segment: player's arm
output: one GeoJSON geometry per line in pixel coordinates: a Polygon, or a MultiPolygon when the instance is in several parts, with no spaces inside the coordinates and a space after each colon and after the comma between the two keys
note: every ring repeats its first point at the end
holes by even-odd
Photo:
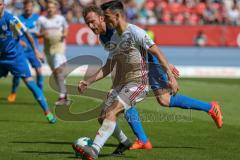
{"type": "Polygon", "coordinates": [[[20,45],[24,48],[27,48],[27,44],[22,40],[19,41],[20,45]]]}
{"type": "Polygon", "coordinates": [[[63,41],[67,38],[68,32],[68,28],[64,28],[63,30],[63,34],[61,40],[62,41],[63,41]]]}
{"type": "Polygon", "coordinates": [[[67,38],[68,32],[68,24],[65,18],[63,16],[62,19],[63,23],[62,26],[63,28],[61,41],[63,41],[67,38]]]}
{"type": "Polygon", "coordinates": [[[43,54],[40,53],[36,46],[34,42],[34,40],[30,33],[27,31],[25,31],[24,34],[29,42],[37,58],[43,62],[44,61],[44,57],[43,54]]]}
{"type": "Polygon", "coordinates": [[[169,84],[172,89],[173,93],[176,94],[179,88],[179,87],[174,75],[173,74],[169,64],[163,53],[161,51],[157,46],[158,45],[153,44],[155,45],[153,45],[149,48],[148,49],[149,53],[150,52],[157,57],[159,61],[162,65],[165,71],[166,72],[170,83],[169,84]]]}
{"type": "Polygon", "coordinates": [[[26,37],[35,53],[38,58],[43,61],[44,58],[43,57],[36,47],[33,39],[31,35],[27,30],[26,26],[22,24],[22,23],[18,18],[14,16],[13,18],[12,16],[11,23],[16,31],[17,31],[19,37],[22,37],[23,35],[26,36],[26,37]]]}
{"type": "Polygon", "coordinates": [[[172,64],[169,64],[169,68],[170,66],[171,71],[173,74],[175,78],[179,78],[180,77],[180,73],[178,69],[172,64]]]}
{"type": "Polygon", "coordinates": [[[36,23],[36,31],[37,29],[36,33],[35,33],[38,38],[44,38],[45,37],[47,32],[45,30],[42,24],[44,23],[43,17],[41,16],[40,16],[36,23]]]}
{"type": "Polygon", "coordinates": [[[63,41],[67,38],[68,32],[68,27],[67,27],[63,28],[63,30],[62,41],[63,41]]]}
{"type": "Polygon", "coordinates": [[[139,46],[143,48],[147,51],[151,53],[157,57],[158,61],[162,64],[163,68],[167,74],[167,75],[169,79],[169,84],[173,92],[173,94],[177,93],[177,92],[179,88],[176,80],[169,66],[169,64],[167,60],[164,55],[153,41],[147,34],[145,31],[137,27],[134,29],[136,29],[135,32],[133,32],[135,40],[139,46]]]}
{"type": "Polygon", "coordinates": [[[78,85],[78,89],[80,93],[82,93],[86,90],[88,86],[97,81],[102,79],[108,75],[110,74],[113,69],[114,64],[113,66],[111,63],[113,62],[109,59],[108,59],[105,65],[101,68],[94,74],[87,79],[85,80],[81,80],[78,85]]]}

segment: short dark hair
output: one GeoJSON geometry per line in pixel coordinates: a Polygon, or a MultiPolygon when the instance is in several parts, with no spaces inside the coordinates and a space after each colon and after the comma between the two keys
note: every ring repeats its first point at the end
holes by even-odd
{"type": "Polygon", "coordinates": [[[113,11],[117,11],[117,10],[123,13],[124,9],[124,7],[123,3],[119,0],[115,0],[111,1],[104,3],[101,5],[101,9],[104,11],[108,9],[109,9],[113,11]]]}
{"type": "Polygon", "coordinates": [[[24,0],[23,4],[25,5],[29,3],[33,3],[32,4],[35,2],[32,0],[24,0]]]}
{"type": "Polygon", "coordinates": [[[91,5],[89,6],[88,6],[84,8],[83,9],[82,14],[84,18],[86,17],[88,13],[93,12],[100,16],[103,16],[103,11],[101,10],[102,9],[95,5],[91,5]]]}

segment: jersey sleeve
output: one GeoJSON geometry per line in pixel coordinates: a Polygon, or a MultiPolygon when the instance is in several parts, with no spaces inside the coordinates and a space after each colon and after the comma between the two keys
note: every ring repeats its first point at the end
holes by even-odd
{"type": "Polygon", "coordinates": [[[26,26],[18,19],[20,18],[18,18],[14,16],[13,16],[10,22],[11,26],[11,27],[14,31],[13,32],[18,34],[20,36],[24,35],[24,34],[27,30],[26,26]]]}
{"type": "Polygon", "coordinates": [[[38,32],[40,32],[43,28],[43,24],[42,26],[43,22],[43,17],[41,15],[36,22],[36,27],[38,32]]]}
{"type": "Polygon", "coordinates": [[[68,24],[65,18],[63,16],[62,18],[63,24],[63,28],[66,29],[68,28],[68,24]]]}
{"type": "Polygon", "coordinates": [[[146,50],[147,50],[156,43],[154,43],[154,42],[144,30],[136,26],[135,28],[134,26],[134,32],[133,32],[136,43],[136,44],[138,47],[142,47],[146,50]]]}

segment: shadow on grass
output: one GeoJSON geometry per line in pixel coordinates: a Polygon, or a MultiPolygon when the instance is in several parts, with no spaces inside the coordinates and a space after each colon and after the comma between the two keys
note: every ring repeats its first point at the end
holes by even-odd
{"type": "MultiPolygon", "coordinates": [[[[0,101],[6,101],[7,99],[4,97],[0,97],[0,101]]],[[[1,102],[1,103],[2,103],[3,102],[1,102]]]]}
{"type": "Polygon", "coordinates": [[[205,150],[205,148],[201,147],[186,146],[153,146],[153,150],[154,148],[165,149],[186,149],[201,150],[205,150]]]}
{"type": "MultiPolygon", "coordinates": [[[[61,152],[57,151],[20,151],[20,153],[34,154],[43,155],[58,155],[67,156],[64,158],[73,159],[77,159],[74,155],[74,151],[70,152],[62,151],[61,152]]],[[[20,144],[40,144],[59,145],[69,145],[70,148],[72,143],[73,142],[59,141],[61,142],[54,141],[56,142],[42,141],[28,141],[30,142],[24,141],[14,141],[9,143],[20,144]]],[[[179,149],[196,150],[204,150],[206,149],[201,147],[187,146],[154,146],[153,150],[156,149],[179,149]]],[[[99,158],[102,159],[108,158],[109,160],[114,159],[120,160],[131,159],[136,159],[136,157],[132,156],[127,156],[127,152],[126,154],[119,156],[114,156],[110,154],[101,154],[100,153],[99,158]]],[[[111,144],[106,144],[105,147],[117,148],[117,144],[113,144],[109,143],[111,144]]]]}
{"type": "MultiPolygon", "coordinates": [[[[63,152],[51,151],[18,151],[21,153],[33,154],[44,155],[69,155],[65,158],[73,159],[77,159],[76,158],[74,155],[74,151],[70,152],[66,152],[62,151],[63,152]],[[68,156],[70,155],[72,155],[72,156],[68,156]]],[[[69,145],[70,148],[72,143],[73,142],[60,141],[62,142],[57,142],[39,141],[13,141],[9,143],[18,144],[42,144],[59,145],[69,145]]],[[[105,159],[104,158],[122,159],[131,158],[129,159],[133,159],[136,157],[123,155],[119,156],[114,156],[110,154],[101,154],[100,153],[99,158],[105,159]]],[[[115,144],[106,144],[105,147],[108,147],[115,148],[119,145],[115,144]]]]}
{"type": "MultiPolygon", "coordinates": [[[[72,142],[60,141],[61,142],[53,141],[55,142],[43,141],[13,141],[9,143],[20,144],[44,144],[61,145],[67,145],[71,146],[72,142]]],[[[204,150],[206,149],[202,147],[186,146],[153,146],[153,149],[187,149],[200,150],[204,150]]],[[[107,143],[109,144],[105,144],[104,147],[115,148],[119,145],[117,144],[107,143]]]]}
{"type": "Polygon", "coordinates": [[[48,125],[50,124],[45,121],[29,121],[25,120],[27,121],[21,120],[0,120],[0,122],[8,122],[21,123],[31,123],[44,124],[48,125]]]}
{"type": "Polygon", "coordinates": [[[45,155],[46,154],[51,154],[49,155],[53,154],[66,155],[72,155],[75,153],[73,152],[68,152],[60,151],[62,152],[49,151],[43,152],[45,151],[20,151],[20,153],[24,153],[35,154],[41,154],[45,155]]]}
{"type": "MultiPolygon", "coordinates": [[[[72,159],[79,159],[74,156],[74,152],[66,152],[62,151],[62,152],[49,151],[43,152],[45,151],[20,151],[20,153],[34,154],[43,155],[67,155],[66,159],[67,158],[72,159]],[[71,156],[68,155],[73,155],[71,156]]],[[[124,159],[129,158],[133,159],[136,157],[123,155],[119,156],[113,156],[110,154],[101,154],[100,153],[99,158],[103,159],[105,158],[120,159],[124,159]]]]}
{"type": "MultiPolygon", "coordinates": [[[[53,141],[55,142],[43,141],[13,141],[9,143],[20,144],[46,144],[61,145],[71,145],[72,143],[73,142],[60,141],[62,142],[53,141]]],[[[116,148],[118,145],[116,144],[105,144],[104,147],[116,148]]]]}
{"type": "Polygon", "coordinates": [[[0,98],[0,104],[2,104],[8,106],[14,106],[12,105],[21,106],[28,106],[32,107],[32,105],[38,105],[37,102],[26,102],[28,101],[23,102],[19,102],[17,101],[13,103],[9,103],[6,98],[0,98]]]}
{"type": "Polygon", "coordinates": [[[71,142],[63,142],[65,141],[61,142],[55,142],[41,141],[30,141],[32,142],[28,141],[30,142],[24,141],[14,141],[9,143],[20,144],[46,144],[61,145],[70,145],[73,143],[71,142]]]}
{"type": "Polygon", "coordinates": [[[116,158],[126,159],[127,158],[131,158],[135,159],[137,157],[130,156],[126,156],[126,154],[125,154],[118,156],[114,156],[110,154],[101,154],[100,153],[99,158],[105,158],[110,157],[115,159],[116,158]]]}

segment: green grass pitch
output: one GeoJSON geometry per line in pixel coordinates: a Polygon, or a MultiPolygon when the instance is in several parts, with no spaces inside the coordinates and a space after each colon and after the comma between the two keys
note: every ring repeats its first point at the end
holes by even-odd
{"type": "MultiPolygon", "coordinates": [[[[123,157],[112,157],[108,155],[115,149],[117,142],[114,138],[110,138],[100,155],[99,159],[113,160],[213,160],[240,160],[240,79],[180,79],[179,82],[181,89],[180,93],[206,101],[216,100],[221,102],[224,119],[224,125],[222,129],[217,129],[210,116],[203,112],[159,107],[154,98],[148,97],[145,101],[138,104],[137,106],[144,121],[143,126],[155,149],[148,151],[143,150],[131,151],[127,151],[123,157]]],[[[97,120],[93,120],[85,122],[77,121],[63,121],[59,119],[57,123],[53,125],[48,124],[40,108],[34,99],[32,95],[22,83],[18,91],[17,100],[14,104],[10,104],[5,100],[11,88],[11,78],[0,79],[0,160],[72,160],[76,159],[70,144],[79,137],[86,136],[93,138],[99,126],[97,120]]],[[[74,101],[70,112],[75,113],[83,112],[98,105],[102,102],[96,99],[79,96],[70,96],[74,101]]],[[[44,92],[50,106],[54,110],[54,102],[57,97],[57,93],[50,88],[46,78],[44,92]]],[[[121,117],[119,121],[122,128],[131,139],[135,141],[135,137],[125,120],[121,117]]],[[[103,90],[108,90],[110,83],[110,79],[104,79],[92,87],[103,90]]],[[[77,84],[78,78],[68,78],[68,83],[77,84]]]]}

